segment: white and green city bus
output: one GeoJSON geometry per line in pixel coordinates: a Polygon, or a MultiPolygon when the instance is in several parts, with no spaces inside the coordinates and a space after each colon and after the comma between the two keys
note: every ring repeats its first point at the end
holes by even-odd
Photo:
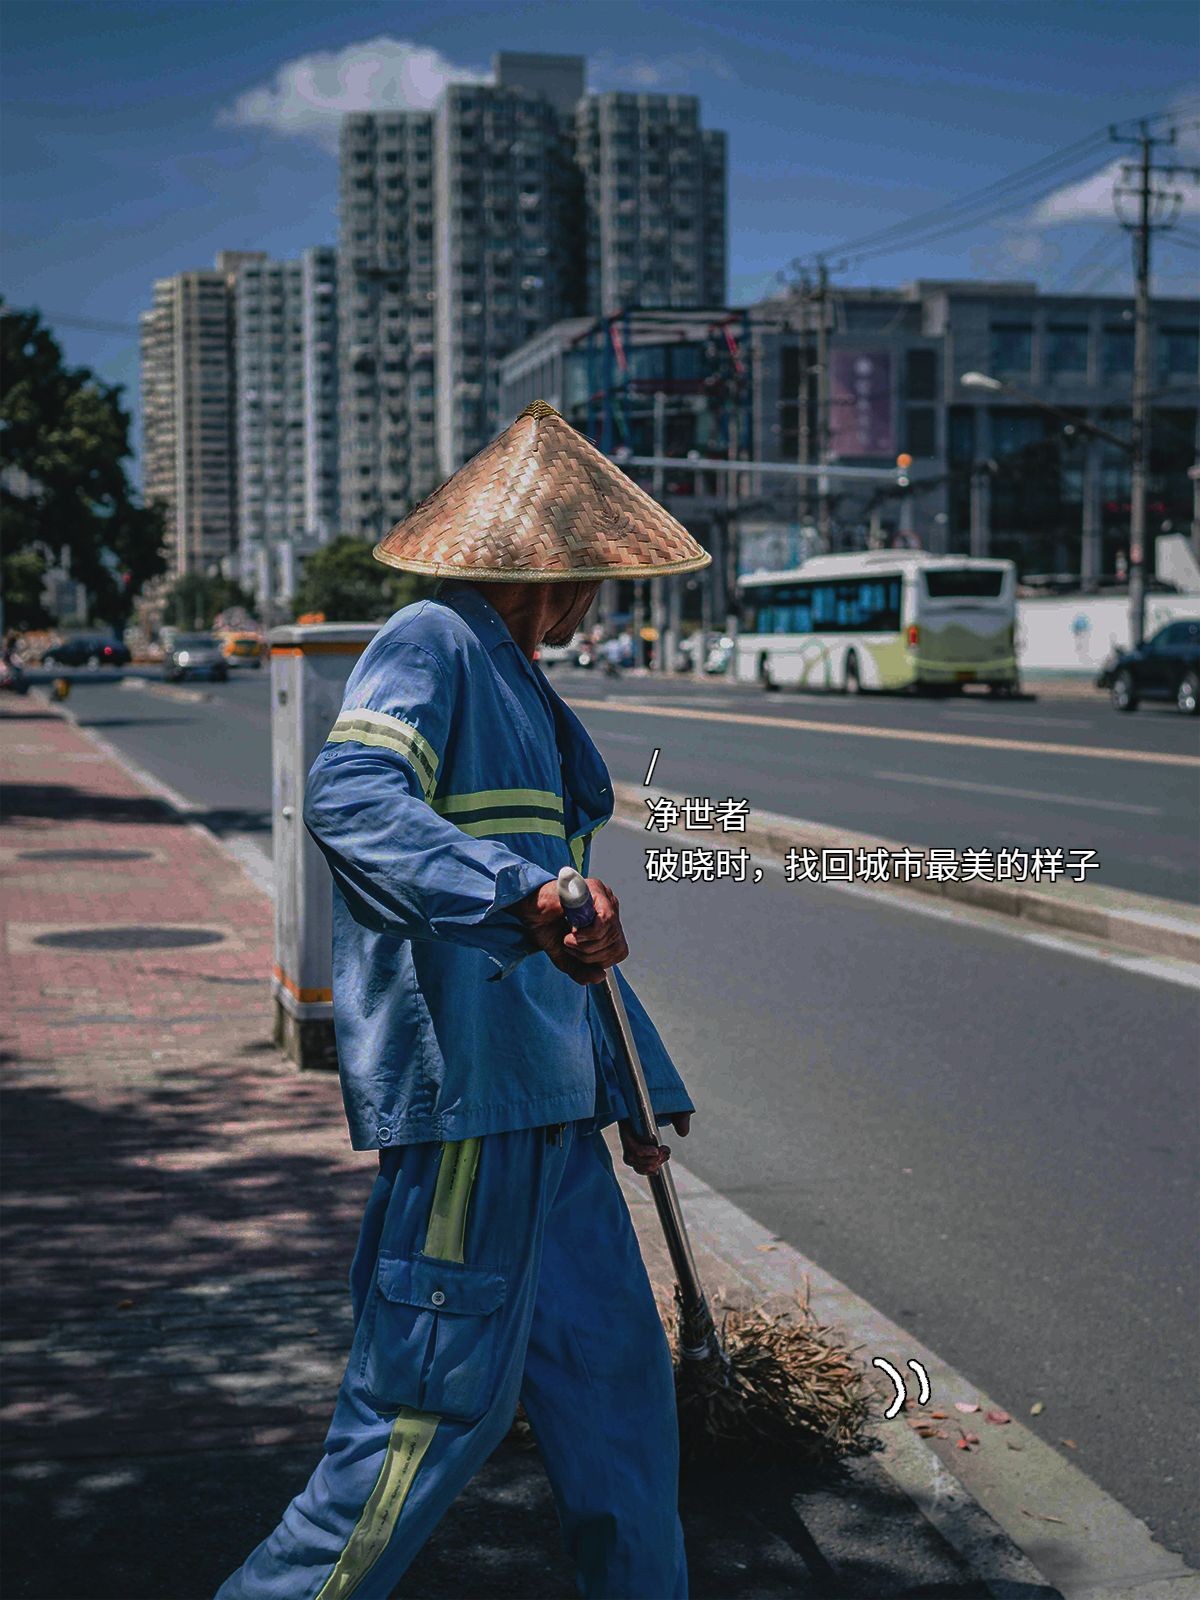
{"type": "Polygon", "coordinates": [[[1018,682],[1015,648],[1015,567],[1013,561],[934,556],[922,552],[885,551],[815,557],[794,571],[744,577],[739,582],[742,616],[735,652],[735,674],[739,681],[760,683],[764,688],[801,687],[856,693],[863,690],[954,689],[969,683],[984,683],[997,693],[1013,692],[1018,682]]]}

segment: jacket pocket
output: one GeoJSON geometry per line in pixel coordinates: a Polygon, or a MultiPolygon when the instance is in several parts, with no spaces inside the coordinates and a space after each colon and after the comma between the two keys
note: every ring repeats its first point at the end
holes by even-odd
{"type": "Polygon", "coordinates": [[[423,1255],[402,1257],[383,1252],[379,1257],[374,1293],[363,1335],[360,1375],[369,1401],[380,1411],[407,1407],[453,1419],[474,1420],[485,1414],[492,1399],[498,1358],[501,1320],[497,1313],[506,1298],[506,1278],[488,1269],[423,1255]]]}

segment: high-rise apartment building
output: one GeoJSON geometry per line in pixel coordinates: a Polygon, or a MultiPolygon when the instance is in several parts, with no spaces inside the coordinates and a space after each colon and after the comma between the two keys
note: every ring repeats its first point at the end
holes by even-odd
{"type": "Polygon", "coordinates": [[[233,288],[242,265],[265,258],[257,252],[221,252],[213,270],[189,271],[155,282],[152,308],[141,316],[142,396],[146,499],[165,506],[169,575],[231,571],[237,540],[237,504],[233,330],[233,288]]]}
{"type": "Polygon", "coordinates": [[[433,118],[427,113],[349,114],[342,123],[340,155],[340,240],[338,257],[339,389],[338,397],[341,530],[377,538],[409,505],[436,486],[434,379],[434,281],[433,118]]]}
{"type": "Polygon", "coordinates": [[[303,275],[301,263],[263,260],[245,265],[237,276],[234,292],[235,319],[236,449],[238,484],[238,577],[267,606],[289,588],[290,549],[303,535],[305,520],[305,436],[303,320],[303,275]]]}
{"type": "Polygon", "coordinates": [[[584,58],[501,55],[496,60],[494,85],[453,85],[446,88],[436,114],[434,153],[437,247],[437,435],[439,476],[444,478],[483,446],[503,424],[499,409],[498,360],[542,328],[579,309],[583,293],[581,185],[573,158],[571,115],[584,89],[584,58]]]}
{"type": "Polygon", "coordinates": [[[698,102],[691,96],[609,94],[587,97],[583,57],[500,53],[490,83],[449,85],[433,113],[359,113],[346,118],[342,129],[339,288],[340,348],[340,490],[343,528],[374,538],[486,443],[510,419],[500,410],[499,361],[529,338],[566,317],[656,303],[682,309],[723,305],[726,289],[725,135],[700,128],[698,102]]]}
{"type": "Polygon", "coordinates": [[[313,247],[303,255],[302,327],[304,356],[304,417],[305,459],[304,524],[307,545],[325,544],[339,534],[338,459],[338,346],[337,253],[333,247],[313,247]]]}
{"type": "Polygon", "coordinates": [[[587,223],[587,312],[606,316],[629,306],[659,306],[681,309],[723,306],[726,298],[726,141],[724,133],[700,128],[699,101],[690,95],[610,93],[590,96],[580,102],[576,115],[576,152],[584,180],[587,223]]]}

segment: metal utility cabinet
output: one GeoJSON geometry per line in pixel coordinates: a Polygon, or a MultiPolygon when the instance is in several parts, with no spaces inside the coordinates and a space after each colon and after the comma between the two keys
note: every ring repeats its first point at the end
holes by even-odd
{"type": "Polygon", "coordinates": [[[375,624],[323,624],[277,628],[270,633],[273,791],[272,835],[275,876],[275,957],[273,973],[276,1043],[302,1068],[337,1068],[332,1012],[331,931],[332,899],[329,869],[303,824],[303,801],[306,776],[340,710],[346,681],[355,662],[378,629],[375,624]]]}

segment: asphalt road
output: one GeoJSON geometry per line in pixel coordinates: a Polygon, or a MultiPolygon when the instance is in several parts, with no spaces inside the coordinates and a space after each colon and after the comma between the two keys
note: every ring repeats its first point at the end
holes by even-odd
{"type": "MultiPolygon", "coordinates": [[[[758,885],[646,884],[642,870],[645,835],[612,826],[599,841],[596,869],[619,885],[633,949],[628,969],[683,1068],[701,1112],[681,1155],[700,1176],[932,1347],[1147,1522],[1158,1538],[1200,1566],[1194,1495],[1196,1328],[1196,1071],[1200,1010],[1195,991],[956,921],[935,920],[885,901],[768,876],[758,885]]],[[[153,691],[81,684],[70,704],[79,717],[206,810],[206,821],[269,846],[266,684],[246,673],[198,704],[167,701],[153,691]]],[[[672,787],[747,794],[774,809],[819,816],[815,803],[782,802],[815,750],[823,771],[802,799],[872,788],[867,769],[893,762],[913,775],[967,761],[971,778],[1056,789],[1065,769],[1029,758],[1028,773],[983,769],[987,750],[813,735],[792,762],[763,755],[764,730],[676,719],[664,736],[659,779],[672,787]]],[[[1192,731],[1153,716],[1126,732],[1072,702],[1044,702],[1028,712],[1085,725],[1037,729],[1045,742],[1141,741],[1123,747],[1186,755],[1192,731]]],[[[828,705],[789,696],[775,715],[947,729],[947,714],[973,705],[828,705]]],[[[640,780],[657,721],[618,711],[586,712],[619,776],[640,780]]],[[[1144,764],[1133,779],[1106,759],[1073,758],[1107,800],[1135,781],[1185,830],[1175,768],[1144,764]]],[[[941,793],[927,790],[890,834],[922,840],[913,830],[933,817],[933,842],[955,843],[941,793]]],[[[1109,823],[1131,866],[1147,821],[1117,812],[1109,823]]],[[[698,709],[764,704],[706,685],[686,702],[698,709]]],[[[853,828],[886,813],[886,793],[850,816],[853,828]]],[[[1040,844],[1048,815],[1029,804],[1023,813],[1040,844]]],[[[1173,862],[1177,873],[1195,861],[1195,839],[1173,862]]],[[[982,816],[963,814],[981,844],[982,816]]],[[[605,682],[586,680],[587,699],[605,682]]]]}
{"type": "Polygon", "coordinates": [[[752,806],[922,847],[1094,849],[1100,867],[1090,880],[1171,899],[1200,903],[1200,720],[1181,717],[1173,708],[1145,706],[1132,718],[1115,713],[1105,700],[994,701],[975,695],[945,700],[776,694],[710,682],[702,684],[609,678],[563,669],[553,679],[567,699],[576,700],[615,777],[640,784],[652,749],[661,748],[653,782],[675,794],[747,797],[752,806]]]}
{"type": "MultiPolygon", "coordinates": [[[[654,783],[675,793],[745,797],[756,807],[924,847],[1092,849],[1100,864],[1090,881],[1200,904],[1200,719],[1183,718],[1170,707],[1145,705],[1134,717],[1115,714],[1105,698],[998,701],[975,695],[945,700],[768,694],[715,681],[608,679],[594,672],[557,668],[552,681],[579,709],[616,778],[640,784],[654,747],[660,748],[654,783]]],[[[107,675],[77,674],[71,705],[82,717],[113,728],[139,760],[152,756],[163,763],[165,780],[213,807],[217,831],[270,829],[263,797],[269,795],[268,674],[239,670],[226,684],[194,686],[212,698],[197,706],[163,699],[157,689],[127,691],[107,675]],[[164,739],[150,727],[193,727],[199,739],[164,739]],[[232,781],[232,792],[211,752],[228,747],[232,781]]]]}

